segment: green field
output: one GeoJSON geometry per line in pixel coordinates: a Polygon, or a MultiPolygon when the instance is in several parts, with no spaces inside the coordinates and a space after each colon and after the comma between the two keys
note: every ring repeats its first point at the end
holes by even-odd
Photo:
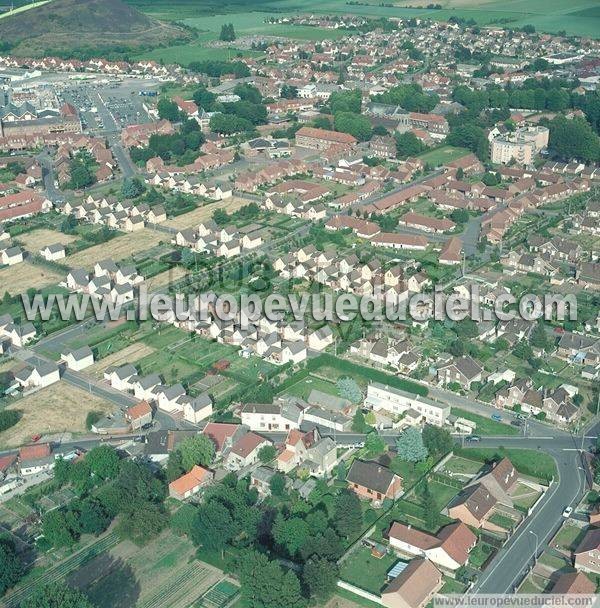
{"type": "Polygon", "coordinates": [[[478,461],[487,462],[504,457],[509,458],[518,472],[524,475],[536,478],[543,481],[548,481],[557,475],[556,463],[552,457],[545,453],[533,449],[511,448],[476,448],[459,448],[455,449],[455,454],[478,461]]]}
{"type": "Polygon", "coordinates": [[[225,23],[232,23],[238,38],[245,36],[268,36],[313,41],[339,38],[349,33],[347,30],[339,30],[281,24],[269,24],[264,21],[273,14],[265,12],[245,12],[211,16],[198,16],[203,13],[199,10],[196,15],[181,19],[191,13],[186,10],[182,13],[172,12],[157,12],[144,5],[145,10],[155,16],[165,19],[169,18],[178,20],[200,32],[199,36],[193,41],[187,44],[155,49],[136,55],[137,59],[151,59],[168,63],[174,62],[186,65],[193,61],[216,60],[233,60],[237,56],[262,56],[261,52],[237,49],[234,41],[229,47],[214,47],[206,45],[218,39],[221,27],[225,23]]]}
{"type": "MultiPolygon", "coordinates": [[[[538,31],[556,32],[564,30],[569,34],[599,38],[600,34],[600,12],[597,0],[547,0],[510,0],[503,2],[499,0],[477,3],[472,0],[439,0],[443,10],[432,10],[424,6],[420,8],[408,8],[401,4],[410,5],[419,4],[408,0],[399,2],[394,6],[382,6],[378,0],[363,0],[360,5],[349,6],[345,0],[256,0],[251,3],[254,10],[273,15],[289,15],[301,13],[340,14],[352,14],[374,17],[414,17],[446,20],[452,16],[473,20],[480,25],[519,27],[528,24],[534,25],[538,31]]],[[[207,15],[225,15],[230,20],[243,14],[250,20],[255,13],[248,13],[248,3],[243,0],[226,0],[222,3],[215,0],[177,0],[168,3],[163,0],[129,0],[130,4],[161,19],[178,20],[201,19],[207,15]]],[[[199,24],[200,29],[205,30],[205,26],[199,24]]]]}
{"type": "Polygon", "coordinates": [[[453,161],[470,153],[467,149],[449,146],[443,146],[424,153],[418,156],[425,162],[434,167],[440,166],[444,163],[453,161]]]}
{"type": "Polygon", "coordinates": [[[451,412],[452,414],[466,419],[476,423],[477,426],[475,432],[476,435],[487,436],[510,436],[519,434],[519,430],[515,427],[504,423],[495,421],[490,418],[478,415],[466,410],[452,407],[451,412]]]}

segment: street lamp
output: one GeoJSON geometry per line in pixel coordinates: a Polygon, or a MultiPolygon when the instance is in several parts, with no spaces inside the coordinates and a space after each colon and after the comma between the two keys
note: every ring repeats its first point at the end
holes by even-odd
{"type": "Polygon", "coordinates": [[[539,541],[538,534],[531,530],[528,532],[533,535],[534,535],[536,545],[535,545],[534,562],[534,567],[536,562],[539,546],[539,541]]]}

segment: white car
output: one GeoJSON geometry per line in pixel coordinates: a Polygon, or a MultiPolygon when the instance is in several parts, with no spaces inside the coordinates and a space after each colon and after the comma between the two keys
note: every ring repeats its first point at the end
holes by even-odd
{"type": "Polygon", "coordinates": [[[565,518],[569,518],[573,510],[573,508],[569,506],[565,508],[562,514],[563,517],[565,518]]]}

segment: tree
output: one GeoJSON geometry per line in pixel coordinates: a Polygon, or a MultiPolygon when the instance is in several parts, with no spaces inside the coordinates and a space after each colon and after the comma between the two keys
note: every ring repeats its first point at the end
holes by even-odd
{"type": "Polygon", "coordinates": [[[550,132],[548,148],[553,153],[566,161],[570,161],[576,159],[586,162],[597,162],[600,158],[600,139],[587,121],[581,118],[568,119],[561,115],[559,115],[550,122],[550,132]]]}
{"type": "Polygon", "coordinates": [[[198,510],[197,517],[197,523],[193,528],[191,536],[193,541],[209,550],[223,552],[226,545],[232,537],[233,528],[234,528],[230,512],[225,506],[216,500],[212,500],[206,504],[201,505],[198,510]]]}
{"type": "Polygon", "coordinates": [[[86,534],[92,534],[97,536],[107,529],[111,522],[111,517],[103,508],[101,504],[95,500],[87,499],[74,506],[78,512],[78,520],[81,533],[86,534]]]}
{"type": "Polygon", "coordinates": [[[112,479],[116,477],[119,471],[120,461],[119,457],[115,449],[108,445],[102,445],[91,449],[86,455],[85,459],[89,466],[91,474],[103,480],[112,479]]]}
{"type": "Polygon", "coordinates": [[[411,132],[407,132],[401,134],[397,133],[395,136],[397,154],[397,158],[404,159],[411,156],[416,156],[425,150],[426,146],[411,132]]]}
{"type": "Polygon", "coordinates": [[[434,530],[438,527],[440,518],[439,508],[433,495],[430,490],[427,482],[425,482],[425,486],[421,498],[421,503],[423,510],[426,527],[431,530],[434,530]]]}
{"type": "Polygon", "coordinates": [[[78,164],[72,169],[71,174],[70,187],[76,190],[85,188],[89,186],[94,183],[95,179],[93,175],[90,171],[84,164],[78,164]]]}
{"type": "Polygon", "coordinates": [[[299,517],[293,517],[287,520],[283,515],[278,514],[275,520],[272,530],[273,540],[280,546],[284,548],[290,557],[294,558],[300,549],[305,543],[309,537],[311,532],[308,523],[303,519],[299,517]]]}
{"type": "Polygon", "coordinates": [[[234,87],[233,92],[234,94],[239,96],[241,100],[247,101],[256,104],[261,104],[263,100],[262,95],[257,87],[247,83],[239,83],[234,87]]]}
{"type": "Polygon", "coordinates": [[[169,483],[180,477],[187,472],[183,465],[181,453],[179,450],[173,450],[169,455],[166,470],[166,476],[169,483]]]}
{"type": "Polygon", "coordinates": [[[430,454],[440,456],[447,454],[454,448],[454,441],[449,431],[446,429],[428,424],[423,428],[422,437],[424,445],[430,454]]]}
{"type": "Polygon", "coordinates": [[[359,141],[365,141],[371,138],[371,124],[367,117],[351,112],[339,112],[334,115],[334,126],[335,130],[341,132],[349,134],[356,138],[359,141]]]}
{"type": "Polygon", "coordinates": [[[221,28],[221,33],[220,31],[219,39],[223,41],[235,41],[236,37],[233,24],[229,23],[230,24],[223,24],[221,28]]]}
{"type": "Polygon", "coordinates": [[[376,430],[372,430],[372,431],[368,433],[365,442],[365,448],[368,450],[369,456],[373,457],[377,456],[381,454],[385,451],[385,444],[384,440],[380,437],[376,430]]]}
{"type": "Polygon", "coordinates": [[[258,552],[250,552],[240,557],[238,568],[240,578],[244,603],[249,608],[305,608],[306,600],[302,597],[299,579],[292,570],[283,570],[277,562],[269,560],[267,556],[258,552]]]}
{"type": "Polygon", "coordinates": [[[177,449],[181,454],[181,460],[183,468],[189,472],[195,465],[208,466],[213,462],[215,454],[215,445],[211,439],[205,435],[200,434],[195,436],[184,439],[179,445],[177,449]]]}
{"type": "Polygon", "coordinates": [[[365,417],[364,414],[360,408],[358,408],[355,413],[353,417],[352,424],[351,428],[353,432],[363,434],[367,432],[369,428],[365,421],[365,417]]]}
{"type": "Polygon", "coordinates": [[[550,350],[551,343],[548,337],[543,321],[540,320],[533,329],[530,336],[530,342],[531,346],[546,351],[550,350]]]}
{"type": "Polygon", "coordinates": [[[298,91],[297,87],[293,85],[283,84],[280,90],[280,97],[286,99],[295,99],[298,95],[298,91]]]}
{"type": "Polygon", "coordinates": [[[270,492],[275,496],[282,496],[285,490],[286,484],[286,480],[283,474],[277,473],[272,476],[269,482],[270,492]]]}
{"type": "Polygon", "coordinates": [[[409,427],[399,436],[396,442],[396,448],[398,456],[401,460],[414,463],[422,461],[426,459],[428,455],[428,451],[424,444],[421,432],[416,427],[409,427]]]}
{"type": "Polygon", "coordinates": [[[6,591],[15,585],[19,581],[23,574],[24,570],[23,564],[17,553],[13,542],[6,538],[0,538],[0,598],[6,593],[6,591]]]}
{"type": "Polygon", "coordinates": [[[128,511],[124,513],[117,526],[116,530],[122,538],[128,539],[140,546],[145,544],[160,533],[169,524],[169,514],[163,510],[162,505],[158,505],[147,501],[136,501],[128,511]]]}
{"type": "Polygon", "coordinates": [[[302,575],[302,581],[311,598],[317,601],[318,605],[325,605],[337,589],[337,582],[339,574],[339,570],[336,563],[323,558],[314,558],[306,562],[303,568],[302,575]]]}
{"type": "Polygon", "coordinates": [[[277,450],[273,444],[269,444],[264,446],[259,450],[258,455],[259,460],[264,464],[266,464],[272,461],[276,458],[277,454],[277,450]]]}
{"type": "Polygon", "coordinates": [[[181,119],[181,114],[179,109],[177,105],[174,101],[164,98],[163,98],[158,101],[157,105],[157,109],[159,118],[168,120],[172,122],[177,122],[181,119]]]}
{"type": "Polygon", "coordinates": [[[122,185],[121,192],[125,198],[132,199],[143,194],[146,188],[143,182],[139,178],[136,177],[132,178],[125,178],[122,185]]]}
{"type": "Polygon", "coordinates": [[[342,112],[360,114],[362,105],[362,95],[360,89],[355,89],[351,91],[338,91],[332,92],[329,98],[329,106],[333,115],[342,112]]]}
{"type": "Polygon", "coordinates": [[[334,509],[334,526],[340,536],[348,539],[352,539],[358,535],[362,528],[363,523],[362,512],[359,497],[353,492],[348,489],[344,490],[336,497],[334,509]]]}
{"type": "Polygon", "coordinates": [[[337,381],[337,387],[339,395],[343,398],[347,399],[353,403],[357,403],[361,402],[363,397],[362,392],[356,381],[353,378],[345,377],[341,378],[337,381]]]}
{"type": "Polygon", "coordinates": [[[78,537],[78,531],[74,525],[73,518],[68,517],[68,512],[60,509],[51,511],[45,514],[42,521],[42,533],[45,539],[54,547],[61,547],[70,546],[75,543],[78,537]]]}
{"type": "Polygon", "coordinates": [[[474,153],[480,160],[485,161],[489,155],[489,143],[484,130],[480,127],[474,124],[466,123],[453,128],[446,138],[446,144],[458,147],[465,147],[474,153]]]}
{"type": "Polygon", "coordinates": [[[244,118],[241,118],[233,114],[216,114],[211,117],[209,125],[212,131],[225,135],[230,135],[237,133],[248,131],[253,131],[254,127],[250,121],[244,118]]]}
{"type": "Polygon", "coordinates": [[[20,608],[94,608],[94,604],[92,604],[82,592],[72,588],[61,582],[57,582],[42,586],[37,587],[29,597],[20,603],[20,608]]]}
{"type": "Polygon", "coordinates": [[[2,410],[0,413],[0,432],[6,430],[11,427],[18,423],[21,418],[21,413],[17,410],[2,410]]]}

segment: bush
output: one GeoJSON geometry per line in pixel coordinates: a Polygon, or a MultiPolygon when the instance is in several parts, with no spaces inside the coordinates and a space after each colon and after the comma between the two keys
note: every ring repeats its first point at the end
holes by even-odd
{"type": "Polygon", "coordinates": [[[21,412],[17,410],[4,410],[0,412],[0,432],[4,431],[10,428],[18,423],[21,417],[21,412]]]}

